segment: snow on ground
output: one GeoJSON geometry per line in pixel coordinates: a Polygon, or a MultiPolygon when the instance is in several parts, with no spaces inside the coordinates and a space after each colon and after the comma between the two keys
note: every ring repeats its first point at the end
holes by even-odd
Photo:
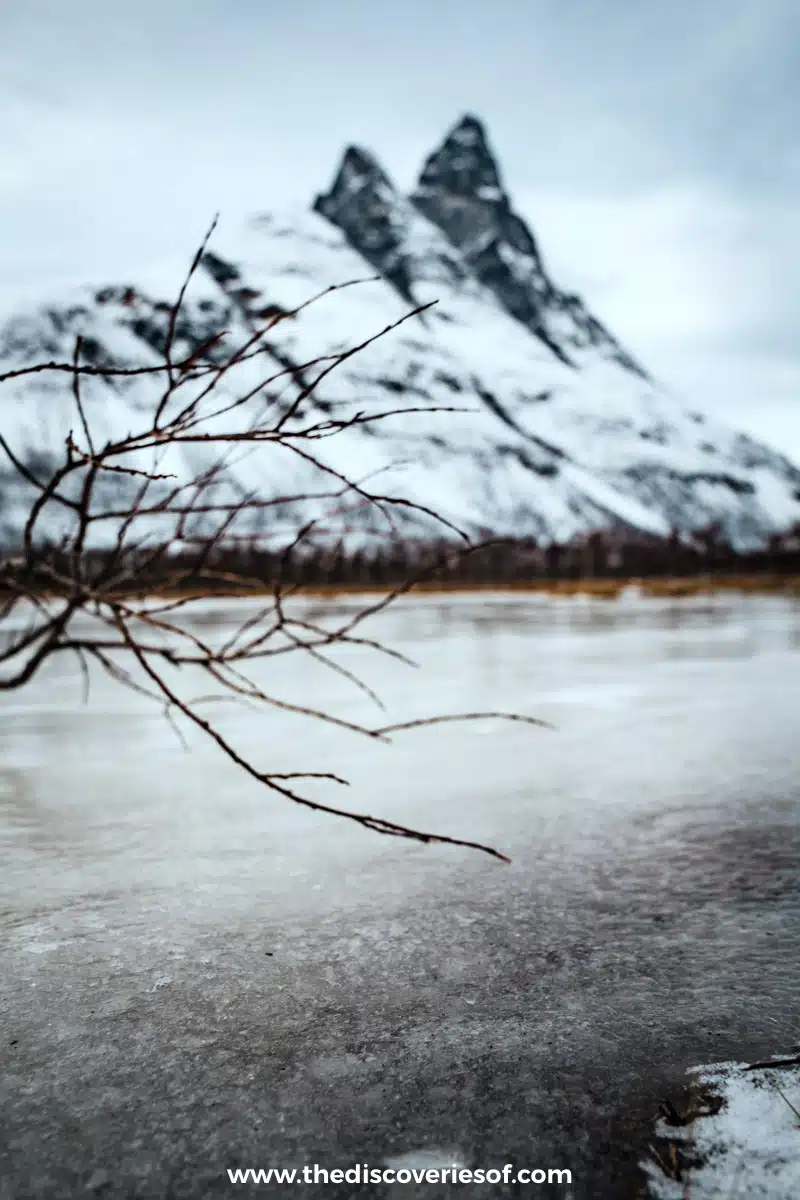
{"type": "Polygon", "coordinates": [[[708,1100],[705,1113],[681,1128],[662,1119],[657,1129],[660,1166],[647,1162],[651,1194],[659,1200],[721,1200],[758,1200],[796,1200],[800,1193],[800,1059],[789,1057],[785,1066],[751,1068],[742,1063],[723,1063],[693,1069],[691,1090],[700,1090],[708,1100]],[[676,1169],[676,1164],[684,1155],[699,1165],[676,1169]]]}

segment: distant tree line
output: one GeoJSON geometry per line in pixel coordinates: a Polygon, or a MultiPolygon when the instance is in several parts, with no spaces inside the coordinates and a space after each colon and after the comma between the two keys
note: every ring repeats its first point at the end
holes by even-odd
{"type": "MultiPolygon", "coordinates": [[[[146,592],[166,587],[171,591],[227,591],[241,582],[248,590],[278,586],[395,588],[415,582],[446,585],[504,586],[530,582],[651,578],[775,574],[791,576],[800,574],[800,526],[782,535],[773,535],[762,549],[738,553],[715,526],[689,537],[676,532],[664,539],[624,530],[591,532],[564,543],[538,542],[533,538],[489,539],[469,545],[446,539],[428,540],[398,539],[369,546],[347,547],[343,539],[328,545],[301,544],[269,549],[255,543],[196,545],[155,555],[151,550],[128,549],[125,589],[146,592]]],[[[41,547],[37,561],[48,568],[41,573],[42,591],[53,591],[53,581],[75,569],[67,555],[56,547],[41,547]]],[[[84,551],[83,560],[86,579],[107,575],[109,551],[84,551]]]]}

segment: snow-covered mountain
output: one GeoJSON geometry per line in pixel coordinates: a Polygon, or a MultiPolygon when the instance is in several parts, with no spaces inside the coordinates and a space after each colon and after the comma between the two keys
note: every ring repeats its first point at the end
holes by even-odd
{"type": "MultiPolygon", "coordinates": [[[[560,291],[548,275],[534,236],[513,208],[481,122],[467,115],[426,161],[413,193],[403,196],[370,152],[349,147],[330,189],[305,212],[256,217],[234,235],[220,232],[192,283],[176,331],[175,357],[189,353],[224,328],[231,340],[248,336],[270,304],[289,311],[331,285],[378,274],[379,279],[330,293],[272,329],[264,340],[274,369],[289,369],[271,403],[288,403],[310,379],[301,364],[362,342],[416,305],[438,302],[337,367],[302,405],[305,417],[403,408],[422,410],[353,428],[315,444],[315,454],[336,470],[358,479],[384,472],[380,491],[404,494],[472,531],[563,540],[587,530],[623,525],[658,534],[696,530],[717,522],[737,546],[748,547],[800,521],[800,469],[779,454],[702,414],[701,404],[689,411],[593,316],[580,297],[560,291]]],[[[0,332],[0,373],[38,360],[70,360],[76,334],[84,335],[83,354],[100,364],[143,365],[158,361],[174,294],[159,280],[145,278],[79,291],[12,320],[0,332]]],[[[22,459],[37,471],[62,457],[65,432],[76,423],[67,375],[39,374],[0,387],[0,430],[22,459]]],[[[273,455],[232,459],[225,486],[234,494],[282,495],[320,491],[320,471],[296,454],[277,448],[273,455]]],[[[134,428],[156,401],[156,382],[148,377],[87,386],[85,399],[98,440],[134,428]]],[[[7,538],[18,534],[29,498],[9,464],[0,462],[0,527],[7,538]]],[[[185,478],[202,464],[202,446],[169,451],[169,470],[185,478]]],[[[243,363],[224,385],[232,396],[257,383],[264,361],[243,363]]],[[[291,518],[306,517],[319,503],[309,499],[291,509],[291,518]]],[[[110,504],[125,481],[118,475],[105,483],[110,504]]],[[[406,529],[418,528],[423,519],[405,510],[406,529]]]]}

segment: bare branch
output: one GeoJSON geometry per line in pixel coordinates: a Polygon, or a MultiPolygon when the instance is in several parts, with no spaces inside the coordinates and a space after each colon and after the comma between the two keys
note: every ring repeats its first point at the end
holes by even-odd
{"type": "Polygon", "coordinates": [[[99,366],[84,361],[88,342],[78,335],[70,362],[49,361],[5,371],[0,384],[50,373],[67,375],[82,445],[68,432],[62,460],[47,469],[28,466],[25,454],[0,433],[0,449],[31,496],[19,549],[0,557],[0,690],[25,687],[48,658],[66,650],[77,659],[86,698],[93,668],[158,704],[182,741],[181,719],[210,739],[241,770],[281,797],[316,812],[331,814],[387,836],[474,848],[507,862],[499,850],[468,839],[421,830],[365,813],[352,812],[299,793],[294,784],[308,780],[345,785],[347,781],[331,771],[274,772],[260,769],[199,711],[211,699],[231,700],[312,719],[386,745],[395,733],[448,722],[496,719],[550,727],[533,717],[495,712],[433,716],[374,727],[270,694],[249,672],[279,656],[301,653],[346,681],[382,709],[382,699],[357,673],[335,657],[336,648],[358,646],[416,667],[401,651],[361,634],[359,627],[439,569],[437,557],[389,584],[378,600],[363,599],[344,620],[327,623],[289,606],[302,592],[307,563],[327,562],[332,572],[345,553],[345,525],[358,515],[364,551],[394,553],[400,521],[408,518],[455,535],[463,557],[479,549],[464,531],[432,509],[403,497],[376,492],[371,475],[355,480],[322,457],[318,443],[392,417],[469,411],[453,407],[415,406],[375,412],[345,410],[340,417],[329,401],[321,420],[308,410],[307,401],[338,367],[432,306],[423,304],[348,349],[291,365],[267,336],[281,319],[296,317],[320,298],[364,280],[334,284],[292,310],[265,310],[237,342],[232,330],[217,330],[177,360],[174,353],[190,283],[201,265],[217,222],[216,216],[200,244],[169,312],[160,363],[99,366]],[[101,445],[90,420],[99,386],[137,378],[157,378],[159,395],[136,428],[101,445]],[[286,453],[329,484],[282,494],[240,488],[231,460],[241,450],[269,455],[260,476],[268,482],[275,454],[286,453]],[[209,596],[252,596],[258,600],[255,612],[244,612],[227,638],[191,624],[194,602],[209,596]],[[187,670],[219,692],[189,700],[178,686],[187,670]],[[244,390],[236,390],[237,369],[246,362],[257,371],[261,361],[272,366],[244,390]],[[57,516],[57,541],[43,535],[57,516]],[[201,462],[189,469],[189,454],[201,462]]]}

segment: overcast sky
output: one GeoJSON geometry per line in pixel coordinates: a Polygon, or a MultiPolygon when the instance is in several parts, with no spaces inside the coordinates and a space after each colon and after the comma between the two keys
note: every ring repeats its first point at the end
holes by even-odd
{"type": "Polygon", "coordinates": [[[800,0],[324,0],[0,0],[0,307],[6,310],[71,283],[135,278],[141,267],[188,255],[216,209],[223,214],[217,244],[251,211],[307,203],[327,185],[346,142],[372,148],[400,187],[410,187],[425,155],[466,110],[483,117],[517,208],[530,221],[558,284],[581,291],[592,309],[656,374],[684,393],[692,406],[710,409],[800,458],[800,0]]]}

